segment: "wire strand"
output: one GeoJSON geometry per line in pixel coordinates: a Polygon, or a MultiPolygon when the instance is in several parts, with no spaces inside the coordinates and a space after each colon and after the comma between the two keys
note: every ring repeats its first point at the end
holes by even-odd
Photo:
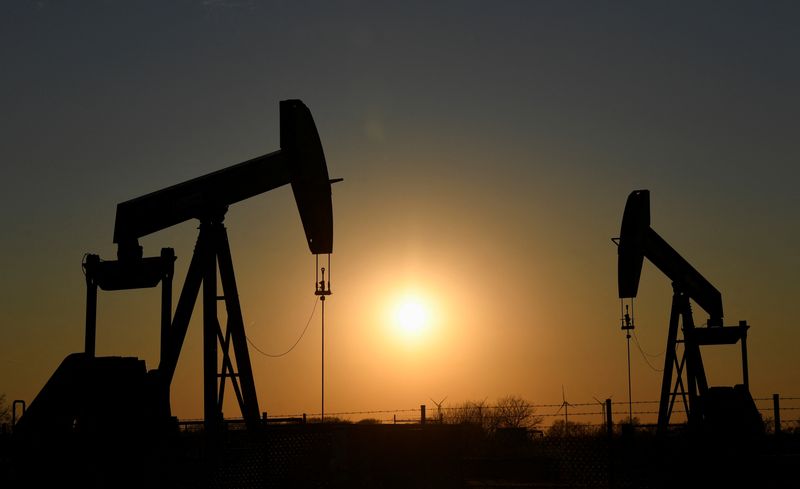
{"type": "Polygon", "coordinates": [[[319,301],[319,297],[317,297],[314,303],[311,314],[302,332],[298,338],[290,348],[284,352],[279,354],[271,354],[264,351],[254,344],[252,340],[247,336],[246,337],[249,344],[258,352],[264,356],[272,358],[277,358],[282,357],[286,355],[292,351],[299,343],[304,336],[313,318],[317,305],[319,301]]]}
{"type": "MultiPolygon", "coordinates": [[[[643,354],[647,355],[647,356],[652,358],[656,358],[660,357],[664,355],[665,351],[664,351],[654,354],[649,353],[640,348],[643,354]]],[[[635,329],[633,335],[637,343],[639,343],[638,337],[635,331],[635,329]]]]}
{"type": "MultiPolygon", "coordinates": [[[[355,410],[324,413],[327,416],[402,413],[419,413],[421,408],[415,407],[413,408],[385,409],[381,410],[355,410]]],[[[467,411],[474,410],[475,406],[455,405],[457,406],[442,406],[442,412],[451,415],[460,411],[467,411]]],[[[491,412],[501,407],[493,404],[479,405],[484,418],[494,418],[500,416],[491,412]]],[[[523,404],[520,408],[558,408],[563,406],[563,402],[559,404],[523,404]]],[[[601,415],[603,411],[584,411],[570,412],[570,416],[596,416],[601,415]]],[[[564,416],[559,411],[541,413],[535,411],[534,416],[538,416],[550,418],[564,416]]],[[[658,414],[658,411],[642,407],[643,410],[635,410],[631,413],[635,415],[652,414],[658,414]]],[[[659,404],[660,400],[644,400],[642,401],[632,401],[633,405],[659,404]]],[[[597,402],[588,402],[584,403],[570,403],[569,407],[586,406],[597,406],[597,402]]],[[[303,413],[283,414],[272,415],[272,417],[302,417],[303,413]]],[[[781,407],[781,411],[799,411],[800,407],[796,406],[781,407]]],[[[785,425],[795,422],[800,422],[800,419],[784,419],[781,424],[785,425]]],[[[610,404],[615,406],[628,405],[628,401],[615,401],[610,404]]],[[[790,400],[799,401],[800,397],[781,397],[781,400],[790,400]]],[[[765,407],[758,410],[768,413],[772,413],[772,407],[765,407]]],[[[685,414],[684,409],[674,409],[673,413],[685,414]]],[[[773,398],[757,397],[753,400],[770,400],[773,398]]],[[[306,413],[311,416],[318,415],[320,413],[306,413]]],[[[605,424],[597,424],[600,426],[605,424]]]]}
{"type": "Polygon", "coordinates": [[[658,368],[653,366],[648,359],[646,354],[641,347],[637,338],[634,333],[634,341],[643,359],[650,369],[657,372],[663,372],[663,368],[661,369],[658,368]]]}

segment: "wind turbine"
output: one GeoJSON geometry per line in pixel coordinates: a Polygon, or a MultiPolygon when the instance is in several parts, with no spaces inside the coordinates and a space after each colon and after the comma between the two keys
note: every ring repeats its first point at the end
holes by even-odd
{"type": "Polygon", "coordinates": [[[562,384],[562,403],[558,410],[555,414],[558,414],[563,407],[564,411],[564,425],[565,435],[568,435],[568,407],[572,405],[566,401],[564,386],[562,384]]]}
{"type": "Polygon", "coordinates": [[[431,398],[429,399],[436,405],[437,409],[437,413],[440,425],[443,421],[443,416],[441,406],[448,396],[445,396],[441,401],[437,402],[431,398]]]}

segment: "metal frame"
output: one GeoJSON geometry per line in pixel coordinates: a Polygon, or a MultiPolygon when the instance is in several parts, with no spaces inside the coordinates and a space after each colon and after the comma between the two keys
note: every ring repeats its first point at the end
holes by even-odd
{"type": "Polygon", "coordinates": [[[697,427],[704,421],[705,413],[703,403],[709,389],[699,346],[735,344],[741,340],[743,384],[749,395],[749,380],[746,341],[748,326],[746,321],[740,321],[739,326],[723,327],[723,310],[721,293],[661,237],[650,226],[650,203],[648,189],[631,192],[626,203],[618,244],[618,286],[620,299],[636,297],[644,258],[650,261],[672,281],[673,291],[658,416],[658,431],[663,433],[667,429],[676,399],[680,394],[690,426],[697,427]],[[690,298],[709,314],[707,326],[696,328],[692,314],[690,298]],[[678,354],[678,343],[684,345],[679,358],[678,354]],[[678,337],[679,326],[683,337],[678,337]]]}
{"type": "Polygon", "coordinates": [[[190,320],[202,285],[203,327],[204,416],[207,431],[215,431],[221,427],[225,385],[230,380],[242,414],[249,428],[259,426],[259,410],[228,239],[223,222],[228,206],[287,184],[291,185],[310,251],[315,255],[332,253],[333,227],[331,184],[342,179],[330,180],[319,136],[310,111],[300,100],[280,101],[280,150],[118,204],[114,232],[118,261],[101,261],[98,255],[88,255],[84,264],[87,288],[85,350],[88,357],[95,357],[97,289],[116,290],[162,286],[160,362],[154,373],[158,415],[170,416],[170,388],[190,320]],[[172,281],[175,257],[172,249],[164,248],[160,257],[143,258],[139,238],[193,218],[200,219],[200,231],[186,278],[173,316],[172,313],[172,281]],[[217,307],[220,300],[225,302],[227,321],[224,330],[219,321],[217,307]],[[218,272],[223,295],[217,295],[218,272]]]}
{"type": "Polygon", "coordinates": [[[206,430],[215,431],[221,427],[226,380],[230,380],[243,417],[249,429],[259,425],[259,408],[233,266],[227,233],[223,224],[224,212],[217,217],[202,220],[193,256],[171,326],[166,335],[167,348],[158,369],[167,394],[174,374],[188,327],[202,284],[203,332],[204,419],[206,430]],[[227,312],[227,322],[224,331],[219,321],[217,307],[218,301],[224,301],[227,312]],[[222,285],[222,295],[217,295],[217,271],[222,285]]]}
{"type": "Polygon", "coordinates": [[[690,426],[696,427],[703,421],[704,413],[702,401],[709,388],[699,346],[733,344],[737,342],[741,343],[743,385],[749,390],[749,380],[746,337],[749,327],[745,321],[741,321],[738,326],[695,328],[689,297],[677,284],[673,283],[673,297],[670,317],[657,425],[660,433],[667,429],[676,399],[680,395],[690,426]],[[679,358],[677,344],[682,344],[683,348],[679,358]],[[682,337],[678,338],[679,323],[682,337]],[[673,384],[673,367],[675,372],[673,384]]]}

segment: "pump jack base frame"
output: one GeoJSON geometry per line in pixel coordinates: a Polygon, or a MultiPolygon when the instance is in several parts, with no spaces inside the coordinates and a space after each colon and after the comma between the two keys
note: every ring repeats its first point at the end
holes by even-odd
{"type": "Polygon", "coordinates": [[[741,342],[742,374],[743,384],[735,388],[744,391],[752,403],[749,391],[749,380],[746,337],[749,327],[745,321],[741,321],[738,326],[695,327],[688,295],[681,291],[677,285],[673,283],[674,292],[672,302],[658,416],[657,428],[659,433],[663,433],[667,430],[676,400],[679,396],[686,413],[690,428],[696,428],[702,425],[709,415],[710,406],[704,406],[710,389],[707,380],[699,346],[710,345],[726,345],[741,342]],[[682,356],[678,357],[677,344],[683,344],[682,356]],[[678,328],[680,322],[683,338],[678,339],[678,328]],[[675,379],[673,384],[673,371],[675,379]]]}

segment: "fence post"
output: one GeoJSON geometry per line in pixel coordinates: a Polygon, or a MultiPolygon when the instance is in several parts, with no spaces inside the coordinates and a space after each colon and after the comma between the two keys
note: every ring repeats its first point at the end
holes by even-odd
{"type": "Polygon", "coordinates": [[[263,412],[262,413],[262,424],[265,425],[267,424],[267,412],[265,411],[263,412]]]}
{"type": "Polygon", "coordinates": [[[780,396],[776,392],[773,396],[774,425],[775,423],[774,432],[778,436],[781,432],[780,405],[780,396]]]}
{"type": "Polygon", "coordinates": [[[612,408],[611,398],[607,398],[605,401],[606,424],[607,430],[608,437],[612,436],[613,432],[612,408]]]}
{"type": "Polygon", "coordinates": [[[421,425],[425,425],[426,419],[426,407],[423,403],[421,406],[420,404],[420,423],[421,425]]]}
{"type": "Polygon", "coordinates": [[[306,424],[307,420],[307,416],[306,413],[303,413],[302,419],[303,419],[302,423],[305,424],[306,424]]]}

